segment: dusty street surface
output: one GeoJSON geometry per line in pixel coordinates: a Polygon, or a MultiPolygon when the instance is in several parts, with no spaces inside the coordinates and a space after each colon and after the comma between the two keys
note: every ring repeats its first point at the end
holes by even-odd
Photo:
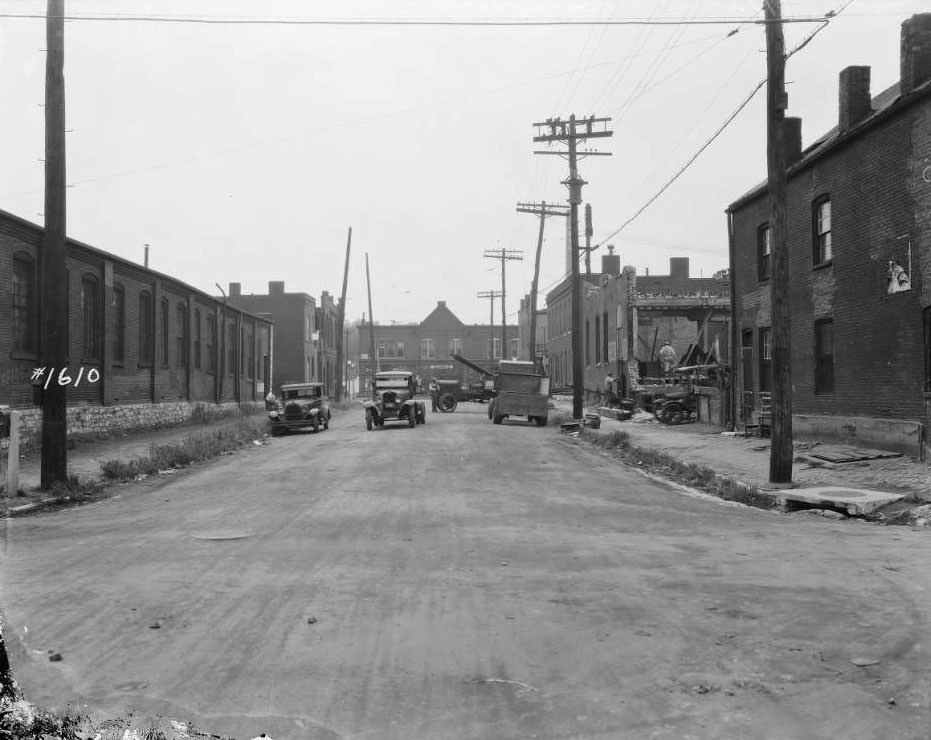
{"type": "Polygon", "coordinates": [[[283,438],[150,486],[126,486],[115,500],[6,522],[2,600],[13,667],[28,699],[47,706],[86,705],[93,711],[155,713],[192,720],[205,730],[245,737],[375,740],[578,738],[846,738],[928,738],[930,730],[931,539],[927,532],[766,512],[689,498],[568,440],[553,429],[514,423],[492,426],[481,407],[462,404],[454,415],[428,414],[428,425],[364,432],[361,411],[334,416],[331,431],[283,438]]]}

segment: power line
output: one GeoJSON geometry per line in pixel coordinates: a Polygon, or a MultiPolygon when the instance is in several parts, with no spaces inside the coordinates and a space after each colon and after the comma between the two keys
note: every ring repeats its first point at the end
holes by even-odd
{"type": "MultiPolygon", "coordinates": [[[[764,76],[738,107],[715,132],[663,186],[642,206],[618,228],[594,246],[592,250],[597,249],[615,236],[633,221],[664,193],[692,164],[725,129],[748,104],[756,94],[768,81],[764,76]]],[[[802,49],[821,31],[829,25],[829,20],[824,20],[822,24],[800,43],[784,56],[786,60],[802,49]]],[[[826,17],[835,17],[847,7],[853,0],[848,0],[839,11],[829,13],[826,17]]]]}
{"type": "MultiPolygon", "coordinates": [[[[343,26],[500,27],[595,26],[682,25],[705,25],[738,24],[767,25],[768,21],[757,17],[711,17],[702,19],[675,18],[658,20],[646,18],[598,19],[571,19],[559,18],[534,20],[522,19],[506,19],[396,18],[254,18],[178,15],[143,15],[86,13],[82,14],[66,14],[55,18],[68,21],[139,22],[221,25],[333,26],[343,26]]],[[[801,16],[783,19],[781,23],[823,23],[829,16],[801,16]]],[[[0,18],[45,20],[46,15],[38,13],[0,13],[0,18]]]]}

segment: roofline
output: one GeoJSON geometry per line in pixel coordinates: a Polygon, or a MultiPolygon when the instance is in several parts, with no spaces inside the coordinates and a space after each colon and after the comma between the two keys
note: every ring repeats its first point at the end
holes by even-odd
{"type": "MultiPolygon", "coordinates": [[[[229,307],[227,302],[208,293],[192,286],[173,276],[157,271],[101,249],[72,238],[66,237],[66,249],[72,247],[85,250],[105,260],[109,260],[173,283],[215,303],[221,303],[229,307]]],[[[34,233],[39,237],[37,246],[41,247],[45,232],[45,228],[0,208],[0,232],[8,221],[26,230],[34,233]]],[[[235,311],[267,323],[273,325],[273,321],[256,314],[231,306],[235,311]]]]}
{"type": "MultiPolygon", "coordinates": [[[[828,155],[846,146],[875,127],[931,96],[931,80],[927,80],[918,87],[904,96],[900,95],[886,107],[873,113],[848,130],[841,133],[832,141],[810,153],[801,157],[797,162],[787,168],[787,178],[791,178],[801,173],[828,155]]],[[[763,182],[732,203],[725,209],[725,213],[731,213],[757,199],[768,192],[768,181],[763,182]]]]}

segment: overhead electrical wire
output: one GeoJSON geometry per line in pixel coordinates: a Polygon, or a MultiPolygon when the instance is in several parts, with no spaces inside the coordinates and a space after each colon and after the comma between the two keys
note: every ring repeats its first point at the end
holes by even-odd
{"type": "MultiPolygon", "coordinates": [[[[592,250],[598,249],[615,236],[638,217],[666,191],[716,139],[748,104],[760,89],[766,85],[767,78],[763,77],[736,109],[724,122],[674,174],[665,184],[626,220],[623,224],[593,246],[592,250]]],[[[786,60],[805,47],[819,33],[830,24],[826,19],[819,27],[789,52],[785,56],[786,60]]],[[[854,0],[848,0],[839,11],[830,13],[826,17],[835,17],[854,0]]]]}
{"type": "MultiPolygon", "coordinates": [[[[59,17],[66,21],[179,23],[218,25],[334,26],[388,26],[411,27],[415,26],[486,27],[603,26],[658,25],[720,25],[741,24],[764,25],[770,21],[756,17],[713,17],[702,19],[664,19],[660,20],[639,18],[603,19],[568,19],[564,18],[542,19],[478,19],[424,18],[255,18],[179,15],[147,15],[88,13],[79,14],[67,13],[59,17]]],[[[49,16],[45,13],[8,13],[0,13],[0,18],[17,19],[37,19],[46,20],[49,16]]],[[[781,23],[821,23],[827,19],[823,16],[801,16],[781,19],[781,23]]]]}

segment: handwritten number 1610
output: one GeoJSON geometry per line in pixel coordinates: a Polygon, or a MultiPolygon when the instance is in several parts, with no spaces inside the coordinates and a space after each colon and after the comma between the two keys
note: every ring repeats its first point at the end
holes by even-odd
{"type": "MultiPolygon", "coordinates": [[[[58,386],[67,386],[72,383],[72,378],[68,373],[68,367],[59,369],[57,380],[58,386]]],[[[88,369],[86,376],[86,380],[91,383],[99,381],[100,375],[97,369],[92,367],[88,369]]],[[[36,368],[33,372],[33,380],[40,380],[41,376],[46,374],[46,368],[36,368]]],[[[47,389],[55,373],[55,368],[52,368],[47,374],[43,388],[47,389]]],[[[78,377],[74,379],[74,386],[77,387],[84,376],[85,369],[82,365],[79,369],[78,377]]]]}

